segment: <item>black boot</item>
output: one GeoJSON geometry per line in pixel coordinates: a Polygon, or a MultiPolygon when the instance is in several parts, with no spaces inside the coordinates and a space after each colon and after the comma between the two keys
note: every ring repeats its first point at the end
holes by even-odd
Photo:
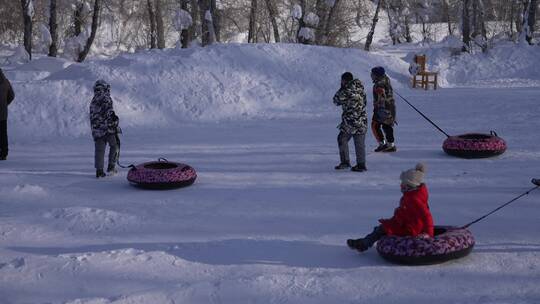
{"type": "Polygon", "coordinates": [[[365,244],[364,239],[348,239],[347,242],[348,247],[354,250],[356,250],[360,252],[363,252],[370,248],[365,244]]]}
{"type": "Polygon", "coordinates": [[[96,172],[96,178],[102,178],[106,176],[106,175],[103,170],[104,169],[97,169],[96,172]]]}
{"type": "Polygon", "coordinates": [[[335,166],[335,169],[338,170],[346,169],[351,167],[350,163],[346,162],[346,163],[341,162],[343,163],[338,164],[340,165],[335,166]]]}
{"type": "Polygon", "coordinates": [[[375,152],[381,152],[388,148],[387,144],[385,142],[381,142],[383,143],[380,143],[378,147],[373,151],[375,152]]]}
{"type": "Polygon", "coordinates": [[[358,163],[357,165],[351,168],[351,171],[358,172],[362,172],[367,171],[367,169],[365,165],[365,163],[358,163]]]}
{"type": "Polygon", "coordinates": [[[397,150],[396,145],[395,147],[394,143],[388,143],[384,149],[383,148],[382,152],[396,152],[397,150]]]}
{"type": "Polygon", "coordinates": [[[109,165],[107,169],[108,176],[109,175],[114,175],[118,172],[117,171],[114,165],[109,165]]]}

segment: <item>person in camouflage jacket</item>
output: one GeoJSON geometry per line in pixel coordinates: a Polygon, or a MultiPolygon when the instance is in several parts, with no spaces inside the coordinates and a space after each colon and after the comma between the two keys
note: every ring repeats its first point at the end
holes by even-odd
{"type": "Polygon", "coordinates": [[[349,152],[348,143],[352,137],[354,141],[355,147],[357,165],[350,170],[361,172],[367,170],[366,166],[365,151],[365,136],[367,129],[366,96],[363,85],[360,80],[354,78],[350,72],[345,72],[341,78],[341,87],[334,96],[333,101],[336,106],[341,106],[343,111],[342,116],[342,121],[338,127],[340,132],[337,138],[341,163],[334,168],[337,170],[350,168],[349,152]]]}
{"type": "Polygon", "coordinates": [[[374,84],[373,87],[373,99],[374,111],[371,125],[374,136],[379,144],[379,145],[375,150],[375,152],[395,152],[396,148],[394,144],[394,137],[393,126],[396,122],[396,110],[392,87],[389,79],[383,67],[376,67],[371,70],[371,76],[374,84]]]}
{"type": "Polygon", "coordinates": [[[98,178],[106,176],[103,170],[104,164],[104,157],[106,146],[109,143],[109,155],[107,172],[111,174],[116,173],[115,164],[117,160],[119,149],[116,137],[119,129],[119,120],[113,109],[113,102],[110,93],[110,85],[103,80],[97,80],[94,86],[94,96],[90,104],[90,119],[92,134],[95,144],[95,159],[96,177],[98,178]]]}

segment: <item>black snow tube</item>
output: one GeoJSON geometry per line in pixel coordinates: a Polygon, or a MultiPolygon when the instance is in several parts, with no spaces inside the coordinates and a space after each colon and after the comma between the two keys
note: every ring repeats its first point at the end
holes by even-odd
{"type": "Polygon", "coordinates": [[[196,171],[190,166],[185,164],[160,160],[158,161],[148,162],[135,166],[128,172],[127,179],[133,185],[140,188],[161,190],[178,188],[188,186],[194,183],[194,182],[197,177],[196,171]]]}
{"type": "Polygon", "coordinates": [[[540,186],[540,179],[537,179],[533,178],[531,182],[537,186],[540,186]]]}
{"type": "Polygon", "coordinates": [[[506,142],[493,131],[489,134],[473,133],[447,137],[443,144],[443,149],[447,154],[458,157],[471,159],[474,158],[486,158],[495,156],[504,153],[507,147],[506,142]]]}
{"type": "Polygon", "coordinates": [[[473,249],[475,242],[474,238],[471,232],[467,229],[450,226],[435,226],[433,238],[429,237],[411,237],[385,236],[377,242],[377,252],[385,259],[394,263],[408,265],[428,265],[442,263],[447,261],[464,257],[468,255],[473,249]]]}

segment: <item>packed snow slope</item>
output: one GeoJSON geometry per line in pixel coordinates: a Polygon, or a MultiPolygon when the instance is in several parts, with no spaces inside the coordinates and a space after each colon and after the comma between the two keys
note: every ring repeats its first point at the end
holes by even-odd
{"type": "Polygon", "coordinates": [[[73,64],[64,69],[57,69],[66,65],[65,60],[45,58],[37,59],[18,71],[7,72],[15,80],[22,79],[22,83],[16,83],[18,102],[11,107],[12,115],[18,117],[13,123],[13,130],[37,137],[64,135],[88,135],[88,105],[92,95],[92,85],[98,79],[104,79],[111,83],[116,110],[122,114],[122,126],[127,127],[144,127],[179,126],[188,121],[201,121],[212,122],[225,120],[316,117],[322,115],[321,111],[328,107],[328,99],[336,90],[342,73],[349,70],[359,77],[364,83],[369,84],[369,69],[377,65],[387,66],[392,76],[404,71],[403,62],[396,58],[387,59],[365,53],[359,50],[269,44],[251,45],[229,44],[183,50],[145,51],[140,53],[120,55],[110,60],[101,60],[80,64],[73,64]],[[28,82],[24,81],[31,67],[38,69],[42,66],[52,66],[53,72],[39,80],[28,82]]]}
{"type": "MultiPolygon", "coordinates": [[[[539,129],[540,78],[536,72],[540,56],[529,56],[530,67],[523,66],[518,80],[499,71],[499,67],[518,68],[523,62],[499,58],[511,49],[451,58],[442,56],[444,49],[434,50],[418,44],[388,47],[371,54],[362,51],[294,45],[232,45],[182,50],[148,51],[78,64],[56,59],[40,58],[28,64],[4,66],[18,96],[10,108],[9,127],[11,145],[8,160],[0,163],[0,304],[39,303],[101,304],[166,303],[513,303],[540,303],[540,191],[533,192],[471,227],[477,243],[469,257],[439,265],[415,267],[395,266],[381,259],[374,250],[359,254],[346,248],[345,239],[360,237],[371,231],[378,218],[389,217],[399,202],[399,173],[421,161],[427,164],[426,182],[430,191],[430,205],[436,224],[462,226],[531,188],[530,179],[539,175],[540,147],[535,131],[539,129]],[[349,70],[363,81],[371,103],[371,84],[368,71],[377,64],[386,67],[396,89],[449,134],[496,131],[508,142],[508,150],[500,157],[476,160],[457,159],[444,154],[440,148],[445,137],[398,98],[397,153],[385,154],[371,152],[377,144],[367,133],[367,173],[332,170],[339,160],[336,138],[341,109],[331,103],[342,73],[349,70]],[[99,77],[112,83],[112,94],[123,129],[121,161],[126,164],[154,160],[161,157],[190,164],[198,171],[198,179],[191,187],[171,191],[144,191],[131,187],[126,180],[127,171],[97,181],[94,176],[93,159],[94,146],[89,134],[88,113],[92,83],[99,77]],[[414,52],[432,52],[435,65],[452,62],[441,75],[445,87],[435,91],[413,90],[408,87],[407,60],[414,52]],[[450,77],[471,64],[478,70],[463,74],[460,79],[450,77]],[[501,62],[496,66],[487,64],[491,57],[501,62]],[[481,84],[473,80],[485,74],[481,84]]],[[[513,50],[517,54],[538,52],[539,47],[513,50]]]]}

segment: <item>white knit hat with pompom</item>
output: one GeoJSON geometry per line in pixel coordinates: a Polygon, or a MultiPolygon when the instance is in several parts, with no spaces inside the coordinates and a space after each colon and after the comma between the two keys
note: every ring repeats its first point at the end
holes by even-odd
{"type": "Polygon", "coordinates": [[[404,184],[408,185],[412,187],[416,187],[420,186],[423,182],[425,171],[426,173],[426,168],[425,164],[421,163],[418,163],[414,169],[410,169],[401,173],[400,177],[402,184],[404,184]]]}

